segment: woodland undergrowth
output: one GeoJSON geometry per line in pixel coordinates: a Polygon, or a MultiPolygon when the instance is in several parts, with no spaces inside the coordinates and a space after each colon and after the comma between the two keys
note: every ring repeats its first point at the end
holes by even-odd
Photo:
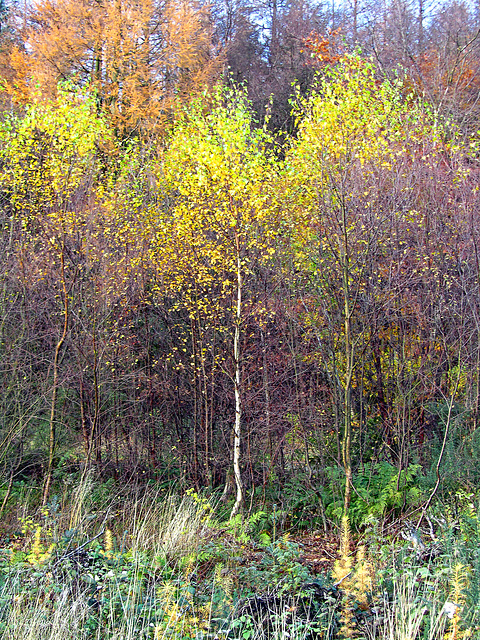
{"type": "Polygon", "coordinates": [[[147,639],[221,639],[250,640],[268,638],[426,640],[480,638],[480,522],[474,494],[458,494],[446,505],[437,500],[416,530],[414,520],[373,517],[360,528],[353,529],[348,516],[337,522],[335,534],[320,534],[317,553],[322,554],[322,535],[337,537],[338,556],[324,573],[315,572],[305,555],[301,537],[272,507],[227,519],[228,508],[213,496],[190,490],[181,495],[166,494],[150,489],[128,499],[86,477],[66,495],[55,494],[45,507],[35,507],[34,492],[13,508],[5,519],[0,552],[0,637],[10,640],[147,639]]]}

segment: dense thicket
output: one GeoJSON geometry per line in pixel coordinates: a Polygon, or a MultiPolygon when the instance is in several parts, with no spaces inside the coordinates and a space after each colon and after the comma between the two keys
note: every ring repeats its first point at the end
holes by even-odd
{"type": "MultiPolygon", "coordinates": [[[[149,477],[161,483],[236,488],[235,513],[248,495],[279,495],[299,481],[315,495],[343,469],[347,490],[331,507],[330,516],[350,505],[352,476],[386,462],[398,489],[413,474],[437,469],[444,486],[459,480],[470,486],[478,482],[480,387],[480,287],[478,195],[479,179],[477,18],[465,4],[451,3],[430,14],[424,5],[386,4],[380,13],[356,3],[348,10],[310,4],[213,5],[211,14],[193,4],[39,2],[28,15],[2,18],[3,112],[0,129],[1,194],[0,309],[0,458],[5,500],[14,481],[32,475],[43,479],[45,501],[55,475],[94,468],[102,475],[149,477]],[[224,68],[223,88],[212,88],[220,68],[224,68]],[[233,84],[248,79],[248,90],[233,84]]],[[[413,491],[401,499],[415,501],[421,494],[413,491]]]]}

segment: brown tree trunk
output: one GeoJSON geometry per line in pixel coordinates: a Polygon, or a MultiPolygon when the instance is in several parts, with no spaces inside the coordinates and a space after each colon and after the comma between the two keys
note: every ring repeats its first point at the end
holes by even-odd
{"type": "Polygon", "coordinates": [[[61,276],[63,299],[63,314],[64,320],[62,333],[55,347],[53,366],[53,385],[51,402],[50,407],[49,430],[49,444],[48,463],[43,493],[42,504],[44,507],[48,500],[52,480],[55,450],[56,444],[56,405],[58,389],[59,365],[60,354],[68,332],[69,316],[68,294],[66,285],[65,268],[65,245],[63,244],[60,257],[61,265],[61,276]]]}

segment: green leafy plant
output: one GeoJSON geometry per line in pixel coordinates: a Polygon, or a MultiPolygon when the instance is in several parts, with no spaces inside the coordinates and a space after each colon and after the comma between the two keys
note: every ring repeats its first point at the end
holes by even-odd
{"type": "MultiPolygon", "coordinates": [[[[357,528],[363,526],[373,519],[382,519],[390,512],[398,513],[407,506],[418,506],[424,497],[424,493],[419,485],[419,478],[421,478],[421,466],[417,464],[412,464],[407,468],[400,471],[388,462],[384,461],[376,464],[370,463],[365,464],[355,475],[353,483],[354,489],[351,500],[349,515],[352,526],[357,528]]],[[[342,485],[344,481],[342,471],[337,468],[330,468],[325,471],[331,482],[321,490],[326,507],[327,516],[337,521],[341,519],[343,512],[342,485]]]]}

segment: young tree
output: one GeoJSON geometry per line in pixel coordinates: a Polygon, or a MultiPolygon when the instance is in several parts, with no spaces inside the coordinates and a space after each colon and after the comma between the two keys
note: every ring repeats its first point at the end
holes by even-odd
{"type": "Polygon", "coordinates": [[[80,94],[74,96],[67,91],[61,91],[55,103],[30,105],[24,117],[10,116],[1,125],[0,156],[3,167],[1,185],[11,207],[22,222],[23,228],[21,243],[24,251],[30,250],[32,263],[32,287],[51,281],[58,307],[54,314],[61,322],[56,328],[51,367],[52,375],[48,427],[48,459],[45,478],[43,501],[47,500],[51,484],[57,441],[57,402],[61,357],[71,322],[72,289],[80,271],[78,245],[83,243],[84,218],[73,205],[74,197],[91,176],[92,162],[99,138],[108,134],[104,123],[93,115],[94,101],[80,94]]]}
{"type": "Polygon", "coordinates": [[[225,342],[226,360],[221,366],[229,371],[234,391],[233,448],[233,469],[237,495],[231,517],[239,512],[244,499],[241,465],[243,394],[242,382],[244,331],[246,320],[258,300],[258,293],[250,286],[259,263],[267,262],[274,251],[275,229],[273,225],[276,207],[270,187],[274,163],[272,154],[266,149],[270,139],[264,131],[255,127],[249,104],[239,91],[219,91],[214,95],[212,110],[206,114],[202,102],[191,104],[175,127],[164,155],[162,164],[163,180],[172,197],[166,214],[156,222],[157,236],[152,258],[162,271],[164,285],[172,292],[181,292],[179,304],[184,306],[193,320],[200,320],[203,327],[213,327],[225,342]]]}
{"type": "MultiPolygon", "coordinates": [[[[354,56],[347,56],[323,78],[310,98],[301,101],[298,141],[287,156],[287,168],[291,172],[298,215],[296,247],[299,267],[307,273],[321,309],[316,321],[325,327],[319,341],[330,354],[329,377],[338,389],[339,409],[343,421],[342,458],[345,475],[344,515],[348,513],[352,484],[352,425],[358,410],[353,401],[353,392],[360,378],[359,367],[369,349],[376,350],[375,318],[391,294],[378,286],[393,267],[397,258],[390,245],[393,230],[398,224],[398,196],[402,197],[402,184],[398,180],[422,136],[435,140],[434,130],[417,104],[402,100],[400,83],[378,82],[373,64],[354,56]],[[376,283],[372,291],[370,285],[376,283]]],[[[381,387],[377,388],[381,402],[381,387]]]]}

